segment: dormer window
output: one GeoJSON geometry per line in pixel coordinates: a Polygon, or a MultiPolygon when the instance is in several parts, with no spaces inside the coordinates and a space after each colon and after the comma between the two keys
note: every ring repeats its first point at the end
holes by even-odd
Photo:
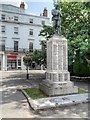
{"type": "Polygon", "coordinates": [[[14,21],[18,21],[18,16],[14,16],[14,21]]]}
{"type": "Polygon", "coordinates": [[[30,19],[29,23],[33,23],[33,19],[30,19]]]}

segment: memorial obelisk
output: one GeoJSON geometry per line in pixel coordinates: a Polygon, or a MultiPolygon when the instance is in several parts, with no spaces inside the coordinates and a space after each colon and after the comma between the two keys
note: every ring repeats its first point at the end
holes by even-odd
{"type": "Polygon", "coordinates": [[[68,71],[68,55],[67,40],[66,38],[62,36],[61,31],[61,15],[62,17],[60,10],[58,10],[58,5],[60,4],[56,3],[53,5],[55,5],[55,9],[52,10],[52,14],[53,16],[52,18],[54,30],[55,34],[47,41],[47,65],[46,76],[46,80],[43,80],[41,84],[40,85],[40,89],[44,92],[49,96],[63,95],[67,94],[71,94],[76,93],[78,92],[78,88],[75,86],[74,85],[70,80],[70,73],[68,71]]]}

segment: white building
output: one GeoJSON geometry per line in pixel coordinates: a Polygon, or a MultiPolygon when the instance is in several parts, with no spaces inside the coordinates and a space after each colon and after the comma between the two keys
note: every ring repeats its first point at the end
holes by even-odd
{"type": "Polygon", "coordinates": [[[42,27],[42,24],[49,25],[49,19],[47,15],[48,13],[47,9],[45,8],[43,12],[43,15],[38,16],[34,15],[26,14],[25,11],[24,7],[25,7],[24,3],[22,2],[20,6],[21,7],[12,6],[14,5],[4,4],[0,4],[0,69],[3,70],[7,70],[8,68],[13,69],[19,69],[19,68],[23,69],[27,68],[24,66],[23,59],[24,55],[25,57],[25,52],[27,51],[31,52],[35,49],[39,49],[41,48],[40,43],[40,39],[41,39],[38,35],[42,27]]]}

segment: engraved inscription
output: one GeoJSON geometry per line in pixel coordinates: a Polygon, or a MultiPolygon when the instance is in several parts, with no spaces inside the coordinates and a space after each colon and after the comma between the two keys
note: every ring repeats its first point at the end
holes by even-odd
{"type": "Polygon", "coordinates": [[[68,79],[68,73],[65,73],[64,76],[64,80],[67,81],[68,79]]]}

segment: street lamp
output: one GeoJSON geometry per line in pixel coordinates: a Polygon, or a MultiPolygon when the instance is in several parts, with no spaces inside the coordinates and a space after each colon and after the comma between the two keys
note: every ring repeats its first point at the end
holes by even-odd
{"type": "Polygon", "coordinates": [[[30,53],[27,51],[25,52],[26,56],[26,68],[27,72],[26,79],[29,79],[29,72],[28,74],[29,67],[30,57],[30,53]]]}
{"type": "Polygon", "coordinates": [[[25,53],[25,57],[23,59],[24,62],[26,67],[27,72],[26,77],[26,79],[29,79],[29,72],[28,74],[29,66],[29,62],[30,64],[32,60],[31,56],[32,54],[28,51],[23,52],[25,53]]]}
{"type": "MultiPolygon", "coordinates": [[[[29,61],[27,60],[26,65],[27,72],[26,79],[29,79],[29,75],[28,70],[29,61]]],[[[26,58],[28,59],[28,52],[26,52],[26,58]]]]}

